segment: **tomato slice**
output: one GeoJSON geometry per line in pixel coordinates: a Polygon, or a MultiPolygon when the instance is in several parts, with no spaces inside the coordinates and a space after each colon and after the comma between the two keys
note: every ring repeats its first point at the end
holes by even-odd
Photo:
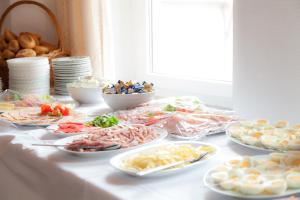
{"type": "Polygon", "coordinates": [[[62,114],[58,108],[54,108],[54,109],[51,114],[53,116],[61,116],[62,114]]]}
{"type": "Polygon", "coordinates": [[[56,107],[55,105],[54,111],[56,109],[60,111],[60,112],[63,116],[67,116],[71,113],[70,112],[69,108],[65,107],[66,106],[57,105],[56,107]]]}
{"type": "Polygon", "coordinates": [[[41,116],[42,115],[47,115],[47,114],[52,112],[53,111],[50,105],[46,104],[42,104],[40,107],[41,116]]]}

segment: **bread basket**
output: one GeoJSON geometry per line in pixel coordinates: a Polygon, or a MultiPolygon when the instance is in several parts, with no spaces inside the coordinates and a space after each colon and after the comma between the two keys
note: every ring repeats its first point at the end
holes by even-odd
{"type": "MultiPolygon", "coordinates": [[[[0,33],[2,33],[3,29],[3,25],[4,21],[9,13],[16,7],[23,5],[31,5],[36,6],[44,10],[50,18],[55,28],[58,40],[56,47],[56,49],[51,51],[47,54],[42,55],[47,56],[49,59],[51,65],[50,78],[50,82],[52,87],[54,84],[53,68],[51,62],[52,59],[58,57],[69,56],[69,51],[66,51],[63,47],[63,39],[61,29],[55,16],[51,10],[48,7],[41,3],[35,1],[27,0],[22,0],[14,3],[8,7],[6,9],[2,14],[0,20],[0,33]]],[[[9,71],[6,62],[2,60],[2,62],[0,59],[0,77],[2,78],[3,84],[3,89],[7,89],[8,88],[9,76],[9,71]]]]}

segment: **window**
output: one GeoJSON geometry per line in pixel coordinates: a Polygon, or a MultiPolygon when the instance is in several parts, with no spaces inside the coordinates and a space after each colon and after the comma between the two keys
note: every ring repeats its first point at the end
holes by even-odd
{"type": "Polygon", "coordinates": [[[230,6],[230,2],[221,0],[152,0],[150,9],[152,18],[151,28],[152,36],[152,67],[151,72],[157,74],[206,80],[232,81],[232,35],[230,15],[229,10],[230,6]]]}
{"type": "Polygon", "coordinates": [[[206,103],[212,105],[226,107],[232,107],[232,12],[232,0],[119,0],[112,4],[112,10],[115,11],[112,18],[114,43],[115,78],[129,80],[129,79],[152,81],[155,85],[157,96],[192,95],[200,97],[206,103]]]}

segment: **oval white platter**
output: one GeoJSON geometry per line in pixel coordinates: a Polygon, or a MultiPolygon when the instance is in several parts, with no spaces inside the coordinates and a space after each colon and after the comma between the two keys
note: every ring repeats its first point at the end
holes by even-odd
{"type": "Polygon", "coordinates": [[[256,150],[258,150],[268,152],[276,152],[274,151],[281,152],[293,152],[293,150],[289,150],[275,149],[270,148],[262,146],[256,146],[248,144],[245,144],[245,143],[241,141],[236,138],[232,137],[230,131],[229,131],[231,126],[235,125],[237,124],[231,124],[231,125],[227,127],[226,131],[226,135],[228,138],[229,139],[235,143],[236,143],[245,147],[250,148],[256,150]]]}
{"type": "MultiPolygon", "coordinates": [[[[204,175],[203,181],[205,186],[211,190],[222,195],[224,195],[232,197],[247,199],[271,199],[288,196],[295,195],[295,194],[300,193],[300,189],[294,189],[292,190],[290,189],[283,193],[282,194],[266,195],[261,194],[257,195],[247,195],[240,193],[232,191],[224,190],[217,186],[216,182],[215,184],[214,182],[210,176],[216,167],[215,167],[211,169],[204,175]]],[[[267,157],[269,155],[261,155],[257,156],[253,156],[253,157],[262,159],[267,157]]]]}
{"type": "Polygon", "coordinates": [[[175,142],[165,142],[158,144],[151,145],[132,150],[124,153],[122,153],[111,158],[110,163],[112,166],[118,170],[130,175],[140,177],[140,175],[136,173],[138,172],[133,170],[125,169],[122,166],[122,161],[127,158],[151,149],[166,145],[180,145],[189,144],[196,147],[201,146],[210,146],[214,148],[215,148],[215,152],[209,154],[205,159],[189,164],[186,165],[180,168],[172,168],[160,171],[143,176],[144,177],[157,177],[169,175],[176,174],[180,172],[188,170],[205,163],[216,155],[218,151],[218,148],[212,144],[195,141],[177,141],[175,142]]]}
{"type": "MultiPolygon", "coordinates": [[[[128,148],[124,148],[115,150],[104,151],[88,152],[80,152],[68,150],[63,147],[57,147],[59,150],[67,153],[83,157],[102,157],[112,155],[126,151],[151,144],[163,140],[168,134],[166,130],[158,128],[154,128],[154,129],[159,135],[157,138],[150,142],[132,147],[128,148]]],[[[58,140],[53,143],[56,145],[64,145],[70,143],[74,140],[84,137],[84,134],[79,134],[81,135],[77,135],[64,138],[58,140]]]]}
{"type": "Polygon", "coordinates": [[[252,145],[243,143],[243,142],[231,136],[231,135],[228,130],[227,128],[226,132],[226,136],[229,137],[227,138],[233,142],[245,147],[250,148],[256,150],[268,152],[280,151],[278,150],[277,150],[261,147],[252,145]]]}

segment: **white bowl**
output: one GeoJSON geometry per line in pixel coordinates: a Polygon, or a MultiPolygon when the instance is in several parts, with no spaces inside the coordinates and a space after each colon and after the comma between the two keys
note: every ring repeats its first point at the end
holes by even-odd
{"type": "Polygon", "coordinates": [[[94,104],[103,102],[102,93],[102,91],[100,87],[95,88],[91,88],[75,87],[67,86],[67,89],[69,94],[73,99],[81,104],[94,104]]]}
{"type": "Polygon", "coordinates": [[[143,93],[123,94],[103,94],[103,98],[107,105],[113,109],[114,110],[119,110],[132,108],[137,106],[140,104],[150,101],[154,96],[154,92],[149,92],[147,93],[143,93]]]}

